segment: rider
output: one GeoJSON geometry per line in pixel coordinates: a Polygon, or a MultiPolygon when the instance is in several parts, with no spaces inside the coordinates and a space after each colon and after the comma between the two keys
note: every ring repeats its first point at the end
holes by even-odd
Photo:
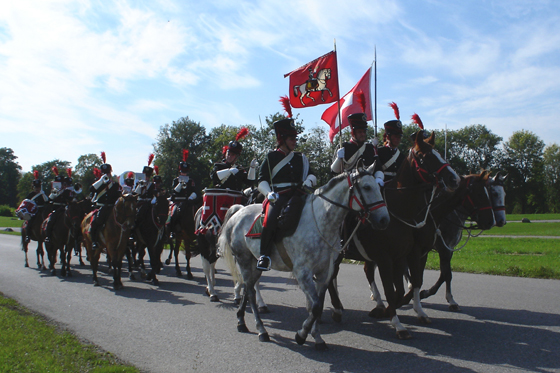
{"type": "Polygon", "coordinates": [[[296,128],[290,112],[288,112],[288,118],[279,120],[273,123],[277,139],[277,149],[268,153],[260,168],[258,182],[258,189],[266,197],[265,206],[266,213],[261,236],[260,256],[257,263],[257,269],[267,271],[271,269],[271,262],[270,255],[272,242],[277,224],[277,219],[283,206],[294,196],[306,194],[301,189],[302,185],[308,187],[313,187],[317,180],[309,166],[309,162],[306,156],[300,152],[295,152],[298,132],[296,128]]]}
{"type": "Polygon", "coordinates": [[[130,171],[131,172],[128,172],[126,177],[124,180],[124,185],[122,186],[123,192],[124,193],[132,193],[132,192],[134,188],[135,180],[135,176],[134,172],[130,171]]]}
{"type": "MultiPolygon", "coordinates": [[[[39,172],[36,170],[34,170],[33,175],[34,175],[34,179],[32,183],[33,190],[26,197],[26,199],[31,200],[35,203],[37,207],[37,211],[31,218],[28,222],[28,226],[32,226],[37,216],[42,216],[42,210],[49,201],[48,197],[45,193],[42,188],[42,180],[39,179],[39,172]]],[[[28,234],[25,239],[25,242],[31,242],[28,234]]]]}
{"type": "Polygon", "coordinates": [[[249,171],[248,171],[235,164],[241,153],[243,148],[242,144],[239,141],[243,139],[249,134],[249,130],[247,128],[243,127],[238,133],[235,140],[229,142],[228,146],[224,146],[223,151],[223,162],[215,163],[210,176],[211,176],[214,186],[217,188],[229,189],[238,191],[242,191],[243,187],[243,184],[252,184],[256,178],[256,167],[258,167],[258,163],[256,159],[252,159],[249,171]]]}
{"type": "MultiPolygon", "coordinates": [[[[156,192],[156,183],[152,180],[152,176],[154,172],[154,168],[150,166],[154,158],[154,154],[150,154],[148,160],[148,165],[144,167],[142,172],[145,176],[145,180],[138,180],[136,188],[134,192],[139,195],[137,207],[137,213],[136,222],[137,224],[142,218],[144,214],[148,213],[150,204],[153,200],[155,196],[156,192]]],[[[161,176],[159,179],[161,183],[161,176]]]]}
{"type": "Polygon", "coordinates": [[[99,247],[99,237],[98,232],[105,223],[114,206],[118,199],[122,194],[120,186],[117,182],[113,181],[112,174],[112,168],[110,164],[106,163],[106,159],[105,152],[101,152],[101,156],[104,163],[100,167],[100,176],[98,180],[94,182],[90,188],[91,192],[95,194],[92,200],[95,203],[98,210],[94,215],[91,223],[90,234],[92,242],[92,249],[96,251],[99,247]]]}
{"type": "MultiPolygon", "coordinates": [[[[172,189],[170,200],[177,205],[183,202],[191,203],[192,205],[199,195],[196,192],[196,186],[194,181],[188,174],[190,171],[190,164],[187,162],[189,151],[184,148],[182,152],[183,156],[183,161],[179,163],[179,175],[173,180],[172,189]]],[[[177,220],[179,219],[178,214],[172,214],[170,219],[171,237],[174,237],[175,226],[177,225],[177,220]]]]}
{"type": "Polygon", "coordinates": [[[403,135],[402,124],[400,120],[400,116],[398,107],[396,103],[392,102],[390,105],[393,109],[395,114],[396,120],[390,120],[384,123],[385,132],[384,135],[384,144],[377,149],[379,158],[384,176],[384,182],[391,180],[396,174],[406,156],[398,149],[403,135]]]}
{"type": "MultiPolygon", "coordinates": [[[[70,176],[64,178],[60,175],[57,167],[53,165],[52,170],[55,175],[55,178],[52,185],[53,187],[49,199],[53,202],[54,210],[50,215],[47,221],[45,243],[48,244],[51,242],[52,230],[57,221],[64,210],[66,205],[74,199],[74,192],[71,186],[72,180],[70,176]]],[[[69,168],[67,171],[69,175],[71,175],[71,171],[69,168]]]]}

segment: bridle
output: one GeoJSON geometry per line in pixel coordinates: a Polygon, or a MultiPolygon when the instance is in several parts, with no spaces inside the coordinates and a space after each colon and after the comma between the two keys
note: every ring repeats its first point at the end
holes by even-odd
{"type": "Polygon", "coordinates": [[[441,184],[445,187],[445,183],[440,176],[440,174],[445,168],[450,166],[448,162],[443,163],[435,172],[430,173],[427,169],[424,164],[424,158],[418,156],[414,148],[410,148],[410,153],[412,157],[412,162],[416,170],[417,174],[421,180],[425,184],[432,184],[434,180],[438,186],[441,184]],[[432,179],[428,182],[427,178],[432,179]]]}

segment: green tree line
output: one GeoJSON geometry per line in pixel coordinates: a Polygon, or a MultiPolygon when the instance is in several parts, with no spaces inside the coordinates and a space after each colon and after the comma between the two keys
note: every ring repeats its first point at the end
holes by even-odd
{"type": "MultiPolygon", "coordinates": [[[[543,141],[532,132],[523,130],[515,132],[505,141],[483,125],[477,124],[450,131],[436,130],[436,148],[459,174],[477,173],[484,169],[509,175],[506,180],[506,207],[508,213],[560,213],[560,148],[556,143],[546,147],[543,141]]],[[[169,188],[178,172],[178,165],[182,158],[182,149],[188,149],[191,168],[191,176],[201,188],[211,187],[210,172],[214,164],[222,159],[222,150],[236,135],[242,127],[249,127],[250,135],[242,141],[243,151],[238,161],[239,165],[247,167],[254,157],[261,162],[265,154],[274,147],[275,141],[273,122],[284,117],[279,112],[265,118],[259,125],[221,126],[208,130],[200,123],[185,117],[161,126],[154,144],[155,164],[159,166],[164,185],[169,188]]],[[[50,183],[54,178],[51,168],[56,165],[63,174],[70,165],[69,161],[57,159],[33,166],[28,172],[22,172],[12,148],[0,148],[0,205],[16,206],[29,192],[34,170],[38,170],[44,183],[45,192],[50,192],[50,183]]],[[[307,155],[318,177],[319,186],[325,184],[331,177],[330,166],[339,142],[338,136],[332,144],[328,141],[328,127],[315,127],[306,131],[303,122],[296,117],[296,124],[302,132],[297,149],[307,155]]],[[[86,154],[79,157],[73,172],[74,181],[82,184],[86,191],[94,180],[93,167],[99,167],[102,162],[99,156],[94,154],[86,154]]],[[[412,123],[403,125],[404,136],[399,149],[406,153],[412,144],[411,135],[419,129],[412,123]]],[[[344,129],[341,141],[346,141],[350,136],[350,129],[344,129]]],[[[367,132],[371,140],[374,136],[373,127],[367,132]]],[[[383,129],[379,129],[378,140],[383,140],[383,129]]]]}

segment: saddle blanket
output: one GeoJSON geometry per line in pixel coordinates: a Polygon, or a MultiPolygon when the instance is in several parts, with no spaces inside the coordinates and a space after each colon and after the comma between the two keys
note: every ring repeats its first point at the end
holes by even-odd
{"type": "Polygon", "coordinates": [[[246,237],[255,238],[260,238],[262,233],[263,227],[264,218],[264,214],[259,214],[255,219],[252,225],[246,235],[246,237]]]}

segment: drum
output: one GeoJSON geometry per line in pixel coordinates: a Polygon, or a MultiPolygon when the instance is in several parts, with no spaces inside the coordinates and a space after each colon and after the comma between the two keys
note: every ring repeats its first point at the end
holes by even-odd
{"type": "Polygon", "coordinates": [[[205,188],[203,196],[203,207],[201,220],[203,225],[205,225],[215,216],[218,220],[220,225],[222,224],[226,213],[229,208],[230,207],[235,204],[244,204],[244,200],[245,198],[242,192],[228,189],[210,188],[205,188]]]}
{"type": "Polygon", "coordinates": [[[17,217],[23,220],[30,220],[32,216],[34,216],[37,212],[38,208],[36,203],[32,200],[28,199],[24,199],[18,208],[15,212],[17,217]]]}

